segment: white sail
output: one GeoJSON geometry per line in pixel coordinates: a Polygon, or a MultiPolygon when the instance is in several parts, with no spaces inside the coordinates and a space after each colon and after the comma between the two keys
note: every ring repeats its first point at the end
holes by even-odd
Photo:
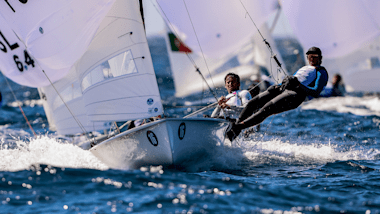
{"type": "Polygon", "coordinates": [[[114,5],[102,22],[86,52],[71,69],[68,75],[53,84],[63,99],[64,103],[51,85],[39,89],[45,101],[44,106],[51,128],[55,128],[58,133],[63,135],[87,132],[109,128],[110,122],[151,117],[162,113],[162,106],[142,22],[138,7],[138,1],[128,1],[118,0],[114,5]]]}
{"type": "Polygon", "coordinates": [[[32,87],[42,87],[50,84],[47,78],[42,72],[43,69],[52,82],[56,81],[65,76],[73,65],[82,55],[85,51],[98,27],[103,18],[111,7],[115,0],[83,0],[79,1],[65,0],[40,0],[38,1],[0,1],[0,29],[1,33],[0,42],[0,53],[2,56],[0,59],[0,70],[9,78],[15,82],[24,85],[32,87]]]}
{"type": "MultiPolygon", "coordinates": [[[[206,78],[207,83],[212,87],[220,87],[224,86],[224,76],[229,72],[237,73],[242,79],[250,79],[251,76],[260,76],[258,66],[263,66],[270,69],[270,60],[271,54],[262,39],[245,9],[246,9],[264,36],[272,45],[274,53],[278,53],[273,40],[269,33],[265,22],[268,18],[277,8],[277,1],[238,1],[187,1],[185,5],[182,1],[171,1],[157,0],[158,3],[163,10],[163,16],[168,18],[168,26],[172,27],[172,31],[185,43],[181,44],[182,50],[175,47],[173,37],[169,40],[166,34],[169,55],[176,91],[176,96],[181,97],[208,89],[200,75],[196,70],[196,65],[206,78]],[[227,65],[231,60],[233,61],[234,66],[227,65]],[[188,46],[190,50],[186,50],[183,46],[188,46]],[[190,18],[186,14],[189,10],[190,18]],[[198,44],[198,39],[201,46],[201,50],[198,44]],[[192,59],[190,60],[186,54],[192,59]]],[[[274,79],[278,79],[278,73],[274,72],[274,79]]],[[[277,67],[274,63],[272,67],[277,67]]]]}
{"type": "Polygon", "coordinates": [[[380,1],[368,0],[321,0],[317,1],[305,0],[294,0],[292,1],[281,1],[282,8],[296,36],[299,40],[305,50],[313,46],[317,46],[322,49],[323,57],[323,64],[329,71],[330,76],[336,73],[340,74],[346,84],[346,91],[364,91],[369,92],[380,91],[380,87],[378,83],[380,80],[379,67],[378,63],[380,56],[379,52],[380,24],[380,1]]]}
{"type": "Polygon", "coordinates": [[[139,9],[139,1],[117,1],[104,19],[86,52],[76,65],[75,68],[79,76],[79,81],[83,95],[83,99],[87,115],[91,121],[124,121],[132,119],[147,118],[161,114],[163,110],[157,84],[152,62],[139,9]]]}
{"type": "Polygon", "coordinates": [[[371,0],[321,0],[317,1],[309,0],[297,0],[287,1],[283,0],[281,3],[284,12],[295,34],[305,49],[314,46],[321,48],[324,58],[331,58],[344,56],[357,49],[364,43],[380,35],[380,16],[378,12],[380,8],[380,2],[371,0]]]}
{"type": "Polygon", "coordinates": [[[243,6],[239,1],[221,0],[194,0],[185,2],[174,0],[158,0],[157,2],[163,10],[164,16],[169,18],[170,26],[176,27],[181,32],[180,39],[186,43],[193,51],[198,53],[202,52],[207,56],[213,58],[222,57],[235,51],[237,47],[241,47],[249,41],[250,37],[257,31],[253,24],[244,7],[245,7],[257,26],[261,26],[276,8],[277,0],[269,0],[265,1],[257,0],[242,0],[243,6]],[[198,44],[198,39],[201,46],[201,50],[198,44]],[[189,11],[190,17],[188,16],[189,11]]]}
{"type": "Polygon", "coordinates": [[[110,123],[104,122],[92,122],[86,114],[80,85],[74,68],[70,71],[65,77],[54,83],[54,87],[51,85],[45,87],[39,88],[40,96],[43,101],[43,105],[49,124],[49,129],[52,131],[56,131],[62,135],[71,135],[79,133],[84,133],[107,129],[110,127],[110,123]],[[59,92],[60,96],[58,96],[56,90],[59,92]],[[63,99],[65,103],[61,100],[63,99]]]}

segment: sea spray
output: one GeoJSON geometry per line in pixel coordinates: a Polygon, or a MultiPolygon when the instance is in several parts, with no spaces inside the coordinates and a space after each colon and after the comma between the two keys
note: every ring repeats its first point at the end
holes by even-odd
{"type": "Polygon", "coordinates": [[[325,164],[329,162],[352,160],[374,160],[379,156],[380,150],[372,148],[365,148],[354,145],[343,145],[339,146],[335,144],[327,143],[320,143],[300,144],[289,142],[283,142],[280,140],[260,141],[250,140],[240,142],[243,153],[253,164],[268,164],[272,165],[276,163],[281,164],[311,165],[314,164],[325,164]]]}
{"type": "Polygon", "coordinates": [[[57,167],[80,168],[86,168],[102,170],[106,170],[109,168],[102,163],[88,151],[82,149],[74,145],[60,141],[55,138],[47,137],[49,136],[40,135],[40,136],[26,140],[17,140],[13,146],[9,147],[7,142],[1,142],[1,146],[0,155],[3,159],[0,163],[0,171],[18,171],[28,169],[32,166],[42,164],[51,165],[57,167]]]}

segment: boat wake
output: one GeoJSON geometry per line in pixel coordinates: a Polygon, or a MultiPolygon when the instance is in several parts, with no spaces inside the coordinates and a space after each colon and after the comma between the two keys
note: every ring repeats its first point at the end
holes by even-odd
{"type": "MultiPolygon", "coordinates": [[[[260,141],[240,138],[237,143],[218,147],[212,151],[191,158],[180,170],[191,172],[207,171],[211,170],[216,171],[230,171],[241,170],[247,167],[253,167],[267,165],[321,165],[337,161],[358,160],[375,160],[380,158],[380,150],[372,148],[355,147],[343,148],[340,146],[332,144],[314,143],[308,144],[285,142],[278,140],[260,141]]],[[[96,158],[90,151],[84,150],[79,147],[45,135],[41,135],[36,138],[32,138],[25,140],[15,139],[12,141],[6,141],[2,140],[0,146],[0,156],[3,157],[0,166],[0,171],[16,171],[27,170],[31,168],[42,164],[55,167],[72,168],[84,168],[102,170],[106,170],[110,168],[96,158]]]]}
{"type": "Polygon", "coordinates": [[[269,141],[243,141],[239,144],[245,156],[251,163],[251,165],[267,165],[265,164],[274,165],[300,165],[323,164],[336,161],[359,160],[377,160],[380,156],[380,150],[372,148],[354,147],[347,148],[347,145],[343,148],[339,146],[330,143],[326,144],[318,143],[306,144],[297,144],[289,142],[283,142],[279,140],[273,140],[269,141]]]}
{"type": "Polygon", "coordinates": [[[0,171],[18,171],[31,169],[30,167],[42,164],[56,167],[71,168],[85,168],[102,170],[106,170],[109,168],[101,162],[89,152],[69,143],[66,143],[51,137],[41,135],[36,138],[31,138],[28,140],[15,139],[14,141],[2,141],[0,145],[0,155],[3,159],[0,163],[0,171]]]}
{"type": "Polygon", "coordinates": [[[338,97],[324,98],[314,99],[302,105],[302,109],[315,109],[321,111],[336,111],[342,113],[350,113],[361,116],[369,116],[371,115],[376,116],[380,116],[380,98],[375,96],[361,97],[355,97],[348,96],[344,97],[338,97]]]}

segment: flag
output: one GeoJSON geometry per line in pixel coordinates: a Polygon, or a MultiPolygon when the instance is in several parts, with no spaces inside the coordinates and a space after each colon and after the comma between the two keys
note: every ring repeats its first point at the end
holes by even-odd
{"type": "Polygon", "coordinates": [[[170,33],[168,35],[169,37],[171,49],[173,51],[183,52],[186,53],[190,53],[192,52],[190,48],[186,46],[183,42],[174,35],[176,34],[170,33]]]}

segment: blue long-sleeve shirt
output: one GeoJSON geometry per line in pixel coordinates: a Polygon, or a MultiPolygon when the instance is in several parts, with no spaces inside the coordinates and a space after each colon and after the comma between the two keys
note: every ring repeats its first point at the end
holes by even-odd
{"type": "Polygon", "coordinates": [[[312,96],[314,97],[318,97],[321,92],[327,84],[328,80],[328,74],[326,70],[323,66],[305,66],[301,68],[294,74],[294,75],[298,80],[301,84],[300,86],[302,90],[304,90],[307,94],[312,96]]]}

